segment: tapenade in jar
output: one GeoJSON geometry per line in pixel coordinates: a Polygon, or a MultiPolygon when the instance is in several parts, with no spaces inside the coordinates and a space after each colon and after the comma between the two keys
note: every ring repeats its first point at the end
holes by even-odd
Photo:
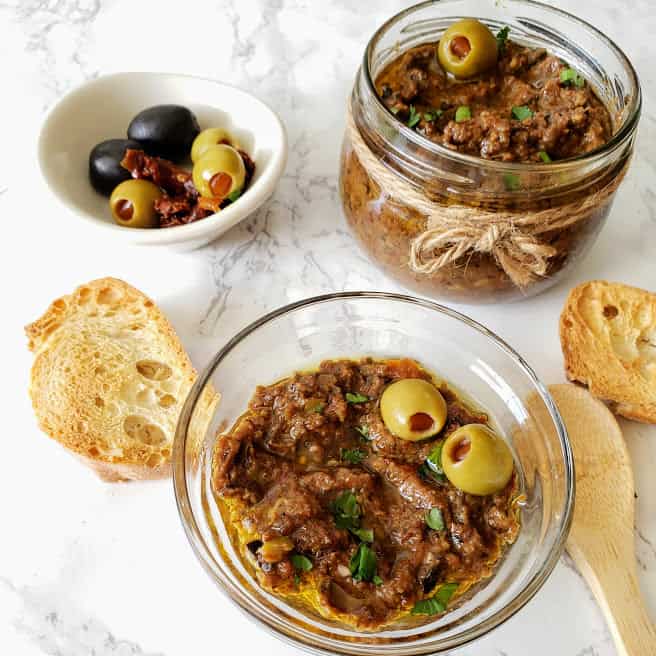
{"type": "Polygon", "coordinates": [[[563,13],[554,26],[507,18],[497,6],[479,20],[457,18],[481,7],[469,0],[419,4],[388,21],[370,41],[350,99],[341,165],[340,188],[346,218],[362,246],[383,270],[406,286],[425,295],[465,302],[489,302],[529,297],[558,282],[588,249],[606,220],[614,196],[630,161],[640,110],[640,90],[634,70],[622,52],[603,35],[576,18],[563,13]]]}

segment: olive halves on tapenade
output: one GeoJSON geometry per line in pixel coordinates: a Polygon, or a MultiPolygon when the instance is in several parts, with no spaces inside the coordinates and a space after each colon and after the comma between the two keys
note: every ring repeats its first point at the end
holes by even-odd
{"type": "Polygon", "coordinates": [[[413,441],[423,440],[436,434],[441,430],[445,423],[447,415],[447,404],[440,392],[429,381],[417,378],[409,378],[396,381],[387,387],[380,398],[380,408],[381,416],[388,430],[401,439],[413,441]]]}
{"type": "Polygon", "coordinates": [[[497,40],[488,27],[476,19],[465,19],[455,23],[448,28],[441,38],[438,45],[438,54],[439,62],[446,71],[461,79],[473,77],[488,70],[496,63],[498,55],[497,40]]]}
{"type": "Polygon", "coordinates": [[[513,474],[514,466],[512,454],[506,442],[487,426],[482,424],[467,424],[459,428],[449,436],[442,447],[441,464],[445,474],[452,484],[463,491],[473,495],[484,496],[494,494],[505,488],[513,474]]]}

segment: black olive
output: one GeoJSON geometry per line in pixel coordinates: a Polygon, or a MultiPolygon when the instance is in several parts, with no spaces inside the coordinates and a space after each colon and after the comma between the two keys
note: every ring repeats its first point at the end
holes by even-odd
{"type": "Polygon", "coordinates": [[[247,544],[247,548],[254,554],[256,554],[256,553],[261,546],[262,548],[263,542],[260,540],[254,540],[247,544]]]}
{"type": "Polygon", "coordinates": [[[120,183],[131,178],[130,172],[123,168],[120,163],[124,156],[127,149],[142,149],[141,144],[134,140],[118,139],[110,139],[97,144],[89,154],[89,180],[96,191],[108,196],[120,183]]]}
{"type": "Polygon", "coordinates": [[[128,137],[139,141],[146,153],[175,161],[179,161],[189,156],[192,144],[200,130],[198,122],[194,114],[187,108],[177,105],[158,105],[142,111],[133,118],[128,128],[128,137]]]}

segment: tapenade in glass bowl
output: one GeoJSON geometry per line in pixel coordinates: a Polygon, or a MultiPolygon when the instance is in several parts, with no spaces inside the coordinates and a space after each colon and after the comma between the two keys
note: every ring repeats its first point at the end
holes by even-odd
{"type": "Polygon", "coordinates": [[[360,244],[378,266],[407,287],[428,296],[476,304],[529,297],[558,282],[591,247],[607,217],[616,191],[629,165],[642,103],[636,71],[619,48],[602,33],[578,18],[540,3],[518,0],[497,3],[468,0],[444,0],[419,4],[394,16],[375,33],[367,47],[349,103],[340,174],[340,189],[345,216],[360,244]]]}
{"type": "MultiPolygon", "coordinates": [[[[497,337],[468,318],[431,302],[399,295],[355,292],[329,295],[298,302],[267,315],[238,334],[221,349],[194,386],[180,419],[174,450],[174,482],[179,511],[193,549],[212,578],[249,615],[284,638],[315,653],[364,654],[425,654],[447,651],[486,633],[520,609],[539,589],[561,555],[571,520],[574,481],[572,457],[563,424],[547,392],[521,358],[497,337]],[[335,576],[352,577],[342,601],[374,589],[393,590],[393,568],[421,577],[420,569],[397,566],[414,552],[412,547],[404,555],[384,539],[393,540],[395,522],[379,513],[377,519],[370,514],[372,499],[362,496],[370,482],[393,494],[389,515],[397,517],[399,535],[409,527],[424,555],[443,540],[443,556],[456,565],[464,553],[476,554],[474,521],[478,530],[507,538],[491,556],[488,570],[459,586],[444,576],[458,576],[457,568],[435,572],[427,589],[409,603],[430,599],[422,613],[401,612],[397,617],[364,616],[364,621],[324,612],[310,599],[299,599],[267,584],[275,580],[293,592],[309,583],[326,563],[302,538],[333,538],[346,544],[344,554],[336,553],[335,576]],[[448,412],[439,402],[422,406],[432,421],[485,424],[504,440],[513,455],[502,467],[502,477],[489,489],[477,489],[480,501],[430,478],[430,471],[419,484],[419,469],[432,454],[435,443],[422,437],[432,435],[424,416],[411,430],[423,439],[390,442],[380,422],[393,426],[384,390],[392,390],[396,381],[434,380],[426,371],[448,384],[440,387],[448,412]],[[289,558],[272,552],[289,548],[280,540],[266,546],[253,539],[251,559],[235,534],[240,528],[226,509],[218,483],[252,492],[270,535],[260,534],[265,544],[274,533],[293,538],[295,552],[289,558]],[[328,523],[310,520],[306,531],[286,525],[286,502],[292,515],[298,511],[298,490],[278,495],[277,481],[310,490],[318,483],[325,493],[334,482],[347,485],[332,501],[330,513],[345,531],[331,531],[328,523]],[[426,527],[412,527],[413,516],[400,512],[397,495],[421,493],[409,502],[426,510],[426,527]],[[199,400],[210,388],[222,396],[211,417],[205,415],[199,400]],[[293,441],[293,456],[286,465],[259,466],[276,452],[288,454],[293,441]],[[322,385],[336,385],[355,390],[323,398],[322,385]],[[345,411],[345,433],[318,417],[338,418],[345,411]],[[283,431],[277,431],[272,416],[291,421],[283,431]],[[303,397],[303,417],[287,411],[297,406],[299,395],[303,397]],[[258,455],[247,444],[249,433],[260,444],[258,455]],[[323,440],[320,444],[301,436],[308,430],[323,440]],[[358,442],[356,425],[373,440],[358,442]],[[335,444],[321,431],[329,425],[335,444]],[[430,512],[448,498],[442,513],[430,512]],[[320,462],[315,469],[309,462],[317,456],[320,462]],[[336,562],[348,553],[350,562],[336,562]],[[370,549],[378,559],[372,565],[370,549]]],[[[478,438],[485,446],[487,437],[469,433],[472,451],[478,438]]],[[[454,424],[444,431],[457,438],[454,424]]],[[[417,580],[410,594],[425,583],[417,580]]],[[[305,496],[303,502],[323,501],[305,496]]],[[[451,477],[443,455],[444,472],[451,477]]]]}

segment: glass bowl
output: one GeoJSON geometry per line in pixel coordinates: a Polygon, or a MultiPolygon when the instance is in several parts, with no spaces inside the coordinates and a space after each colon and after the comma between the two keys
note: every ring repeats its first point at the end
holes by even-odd
{"type": "Polygon", "coordinates": [[[480,637],[513,615],[539,590],[560,557],[571,523],[574,493],[574,466],[566,431],[553,401],[531,369],[513,349],[480,324],[452,310],[432,302],[401,295],[369,292],[352,292],[320,296],[289,305],[268,314],[244,329],[223,346],[194,384],[181,415],[174,444],[173,465],[175,493],[181,520],[194,552],[218,587],[260,624],[285,639],[316,654],[353,654],[408,655],[441,653],[480,637]],[[230,428],[245,409],[257,384],[270,384],[295,371],[316,367],[322,359],[365,357],[413,357],[484,410],[513,447],[525,500],[520,509],[522,526],[517,541],[509,548],[494,575],[467,594],[452,612],[419,626],[396,625],[374,632],[354,630],[292,606],[260,588],[231,545],[210,486],[212,450],[217,433],[230,428]],[[219,392],[221,399],[208,413],[208,394],[219,392]]]}

